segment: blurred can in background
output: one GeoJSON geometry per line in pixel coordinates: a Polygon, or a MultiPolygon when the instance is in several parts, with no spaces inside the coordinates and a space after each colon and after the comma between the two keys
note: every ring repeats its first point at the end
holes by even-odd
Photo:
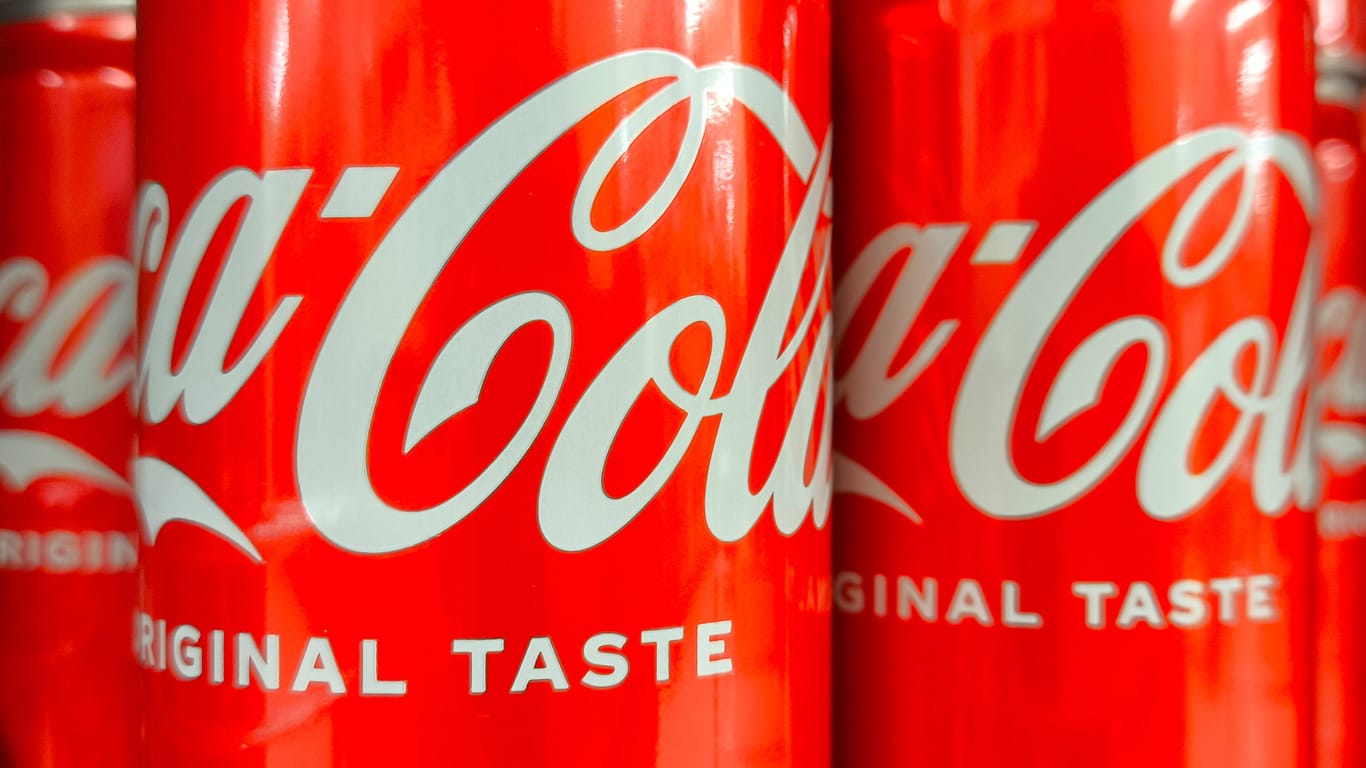
{"type": "Polygon", "coordinates": [[[1320,342],[1319,403],[1322,415],[1317,441],[1325,478],[1324,498],[1318,512],[1317,677],[1318,765],[1324,768],[1345,768],[1366,765],[1366,181],[1363,177],[1362,96],[1366,81],[1366,3],[1359,0],[1319,0],[1317,5],[1318,95],[1317,159],[1323,188],[1322,244],[1325,261],[1325,285],[1317,320],[1320,342]]]}
{"type": "Polygon", "coordinates": [[[137,525],[128,475],[135,425],[129,393],[133,375],[134,272],[126,251],[133,193],[134,25],[132,2],[9,0],[0,6],[0,283],[0,643],[0,765],[25,767],[134,766],[139,672],[130,646],[136,593],[137,525]]]}
{"type": "Polygon", "coordinates": [[[139,4],[138,201],[134,251],[140,267],[140,421],[135,483],[146,527],[138,650],[148,679],[148,761],[151,766],[519,765],[822,766],[830,764],[829,377],[829,8],[823,0],[449,2],[445,0],[145,0],[139,4]]]}
{"type": "Polygon", "coordinates": [[[1322,269],[1310,235],[1320,207],[1313,152],[1314,82],[1309,10],[1303,2],[1220,0],[874,0],[835,6],[835,110],[838,120],[836,261],[836,763],[843,766],[1307,766],[1312,758],[1313,516],[1320,491],[1309,424],[1313,327],[1322,269]]]}

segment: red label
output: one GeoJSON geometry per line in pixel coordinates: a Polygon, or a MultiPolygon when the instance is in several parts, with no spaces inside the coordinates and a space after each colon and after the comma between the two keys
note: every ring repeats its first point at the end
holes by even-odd
{"type": "Polygon", "coordinates": [[[126,255],[133,175],[133,20],[127,15],[1,26],[0,121],[0,269],[0,615],[5,618],[0,644],[0,765],[133,766],[139,723],[136,666],[128,648],[136,597],[137,524],[128,474],[135,424],[128,391],[135,372],[132,338],[135,305],[134,270],[126,255]]]}
{"type": "Polygon", "coordinates": [[[837,696],[860,705],[837,707],[840,764],[1297,766],[1309,756],[1311,509],[1320,493],[1306,416],[1322,263],[1309,233],[1321,205],[1310,144],[1312,80],[1303,7],[1292,3],[1117,3],[1104,8],[1008,2],[982,4],[876,3],[847,11],[837,44],[842,148],[838,181],[844,200],[836,258],[836,502],[842,532],[836,553],[837,696]]]}
{"type": "Polygon", "coordinates": [[[696,764],[823,764],[829,748],[829,548],[829,216],[828,17],[823,4],[722,3],[699,11],[649,2],[620,18],[572,3],[529,10],[418,3],[342,3],[304,21],[298,3],[279,0],[241,9],[153,1],[138,8],[146,55],[140,107],[141,181],[133,242],[143,275],[138,494],[149,544],[138,653],[150,675],[149,745],[153,764],[406,763],[696,764]]]}
{"type": "Polygon", "coordinates": [[[1366,242],[1362,227],[1366,206],[1366,188],[1361,173],[1363,155],[1355,108],[1324,103],[1320,108],[1316,153],[1325,200],[1320,239],[1325,253],[1325,290],[1316,315],[1321,367],[1318,389],[1322,417],[1316,441],[1325,475],[1324,497],[1318,512],[1317,591],[1315,599],[1318,640],[1315,657],[1318,665],[1316,712],[1319,736],[1317,764],[1325,768],[1361,765],[1366,759],[1366,662],[1359,650],[1366,641],[1366,618],[1361,611],[1366,602],[1366,430],[1366,292],[1366,242]]]}

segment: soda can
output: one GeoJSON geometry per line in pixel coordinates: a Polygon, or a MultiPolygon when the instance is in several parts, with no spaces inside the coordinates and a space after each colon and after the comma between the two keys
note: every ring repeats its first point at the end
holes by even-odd
{"type": "Polygon", "coordinates": [[[134,478],[145,530],[137,651],[148,683],[148,765],[828,765],[830,740],[829,348],[829,11],[825,1],[447,3],[428,0],[146,1],[140,4],[139,188],[133,235],[139,274],[139,446],[134,478]]]}
{"type": "Polygon", "coordinates": [[[1322,268],[1310,235],[1320,206],[1313,151],[1314,80],[1308,8],[1298,1],[872,0],[836,6],[836,102],[841,144],[835,173],[841,208],[836,244],[835,479],[836,763],[843,766],[1304,766],[1312,759],[1312,515],[1319,491],[1309,418],[1313,325],[1322,268]]]}
{"type": "Polygon", "coordinates": [[[1318,403],[1322,413],[1317,444],[1325,480],[1323,500],[1318,511],[1318,575],[1315,605],[1318,628],[1316,712],[1318,739],[1316,760],[1319,768],[1346,768],[1366,764],[1366,629],[1366,345],[1366,183],[1361,175],[1364,161],[1361,129],[1362,95],[1366,82],[1366,4],[1356,0],[1320,0],[1317,5],[1318,79],[1318,115],[1316,154],[1323,191],[1321,238],[1325,262],[1324,290],[1318,311],[1319,353],[1318,403]]]}
{"type": "Polygon", "coordinates": [[[127,234],[133,199],[134,25],[131,2],[53,2],[8,0],[0,8],[0,258],[0,617],[0,766],[130,767],[135,757],[139,671],[129,648],[136,598],[137,523],[129,474],[136,425],[129,397],[133,374],[134,272],[127,254],[127,234]]]}

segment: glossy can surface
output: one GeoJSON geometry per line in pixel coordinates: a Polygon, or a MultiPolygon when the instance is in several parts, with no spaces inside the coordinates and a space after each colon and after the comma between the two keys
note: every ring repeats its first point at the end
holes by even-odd
{"type": "Polygon", "coordinates": [[[1348,55],[1360,59],[1366,58],[1366,3],[1359,0],[1315,0],[1316,39],[1319,50],[1334,56],[1348,55]]]}
{"type": "Polygon", "coordinates": [[[1322,242],[1325,256],[1325,286],[1317,317],[1320,349],[1319,403],[1323,414],[1317,441],[1325,478],[1324,498],[1318,513],[1318,582],[1315,606],[1318,625],[1317,675],[1318,767],[1331,768],[1366,765],[1366,606],[1366,381],[1366,184],[1360,120],[1363,84],[1354,68],[1333,67],[1342,59],[1329,59],[1319,74],[1319,104],[1316,153],[1323,190],[1322,242]]]}
{"type": "Polygon", "coordinates": [[[1305,418],[1320,267],[1309,237],[1319,203],[1312,148],[1313,74],[1307,7],[1297,2],[1020,0],[925,2],[880,0],[836,7],[839,218],[835,267],[836,339],[836,763],[843,766],[1298,766],[1311,759],[1311,509],[1319,491],[1305,418]]]}
{"type": "MultiPolygon", "coordinates": [[[[0,766],[133,766],[137,721],[138,670],[129,648],[136,593],[137,523],[128,478],[135,423],[127,392],[133,377],[134,272],[127,256],[127,229],[133,194],[133,18],[126,14],[62,15],[0,25],[0,202],[0,510],[0,766]]],[[[0,18],[24,3],[0,4],[0,18]]]]}
{"type": "Polygon", "coordinates": [[[831,319],[828,294],[829,18],[824,2],[560,2],[476,4],[385,0],[205,2],[149,0],[140,4],[139,194],[136,221],[143,373],[136,483],[148,532],[139,653],[147,669],[149,765],[824,765],[829,763],[829,433],[825,403],[831,319]]]}

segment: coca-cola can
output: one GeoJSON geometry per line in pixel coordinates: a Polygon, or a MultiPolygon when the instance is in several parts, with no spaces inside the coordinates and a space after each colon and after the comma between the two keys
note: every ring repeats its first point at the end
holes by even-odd
{"type": "Polygon", "coordinates": [[[836,763],[843,766],[1304,766],[1312,757],[1312,515],[1319,492],[1309,414],[1313,327],[1322,267],[1310,236],[1320,205],[1312,145],[1314,74],[1307,6],[1282,1],[872,0],[836,6],[836,104],[841,141],[835,172],[842,209],[835,248],[836,683],[836,763]]]}
{"type": "Polygon", "coordinates": [[[134,270],[127,254],[127,232],[133,197],[133,2],[58,2],[11,0],[0,3],[0,250],[0,618],[0,765],[22,767],[134,766],[140,673],[129,648],[136,600],[137,523],[129,472],[136,423],[129,397],[133,376],[134,270]]]}
{"type": "Polygon", "coordinates": [[[483,3],[395,0],[195,2],[140,2],[139,188],[133,245],[140,271],[140,440],[134,479],[145,528],[138,655],[147,671],[149,765],[827,765],[830,754],[829,347],[829,8],[820,0],[772,4],[763,0],[483,3]]]}
{"type": "Polygon", "coordinates": [[[1366,2],[1355,0],[1319,0],[1318,5],[1318,116],[1316,153],[1323,192],[1321,239],[1325,262],[1324,290],[1317,316],[1319,339],[1318,401],[1321,417],[1316,440],[1325,480],[1323,500],[1318,511],[1318,575],[1315,605],[1318,628],[1316,712],[1318,739],[1316,760],[1318,768],[1349,768],[1366,765],[1366,184],[1360,123],[1366,77],[1366,2]]]}

